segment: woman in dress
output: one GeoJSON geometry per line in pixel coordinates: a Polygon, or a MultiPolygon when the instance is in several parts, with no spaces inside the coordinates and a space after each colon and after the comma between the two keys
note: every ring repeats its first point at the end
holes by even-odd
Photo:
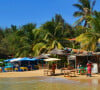
{"type": "Polygon", "coordinates": [[[90,76],[91,78],[91,73],[92,63],[89,61],[88,60],[87,67],[87,76],[90,76]]]}

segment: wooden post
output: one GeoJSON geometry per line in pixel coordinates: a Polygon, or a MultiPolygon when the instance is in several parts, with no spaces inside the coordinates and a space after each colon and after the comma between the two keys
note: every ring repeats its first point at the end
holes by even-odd
{"type": "Polygon", "coordinates": [[[56,70],[57,68],[57,60],[56,62],[56,70]]]}
{"type": "MultiPolygon", "coordinates": [[[[76,65],[76,58],[75,58],[75,69],[77,68],[77,65],[76,65]]],[[[77,57],[77,56],[76,56],[77,57]]]]}
{"type": "Polygon", "coordinates": [[[76,56],[76,64],[75,65],[77,69],[78,60],[78,56],[76,56]]]}
{"type": "Polygon", "coordinates": [[[98,69],[98,73],[100,73],[100,56],[98,54],[97,57],[97,61],[98,69]]]}

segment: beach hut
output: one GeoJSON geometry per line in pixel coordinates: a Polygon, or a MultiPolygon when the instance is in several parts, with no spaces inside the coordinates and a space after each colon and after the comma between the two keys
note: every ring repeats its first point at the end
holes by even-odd
{"type": "MultiPolygon", "coordinates": [[[[96,68],[92,68],[93,70],[97,70],[97,71],[95,71],[95,73],[100,73],[100,55],[96,53],[93,53],[93,54],[74,54],[74,56],[70,56],[68,57],[68,62],[69,64],[72,64],[72,61],[75,67],[76,68],[78,64],[81,64],[82,66],[87,67],[87,63],[88,61],[91,61],[94,67],[96,68]]],[[[94,72],[94,71],[93,72],[94,72]]]]}

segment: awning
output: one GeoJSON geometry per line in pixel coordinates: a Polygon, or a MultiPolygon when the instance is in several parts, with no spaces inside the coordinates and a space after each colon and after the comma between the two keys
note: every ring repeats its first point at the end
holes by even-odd
{"type": "Polygon", "coordinates": [[[15,59],[17,58],[14,58],[10,59],[4,60],[4,62],[8,62],[14,59],[15,59]]]}
{"type": "Polygon", "coordinates": [[[24,61],[34,61],[39,59],[35,58],[31,58],[26,57],[22,58],[17,58],[9,61],[11,62],[24,61]]]}
{"type": "Polygon", "coordinates": [[[39,60],[37,58],[33,58],[23,57],[25,58],[21,58],[20,61],[32,61],[39,60]]]}
{"type": "Polygon", "coordinates": [[[43,60],[43,59],[31,58],[25,57],[23,58],[15,58],[4,60],[4,62],[11,62],[24,61],[32,61],[39,60],[43,60]]]}
{"type": "Polygon", "coordinates": [[[16,62],[21,60],[23,58],[17,58],[10,60],[10,62],[16,62]]]}

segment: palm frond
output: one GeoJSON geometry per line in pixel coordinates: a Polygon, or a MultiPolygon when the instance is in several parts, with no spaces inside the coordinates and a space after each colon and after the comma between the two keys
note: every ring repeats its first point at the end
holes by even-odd
{"type": "Polygon", "coordinates": [[[94,0],[92,3],[91,10],[92,8],[92,12],[95,5],[96,1],[96,0],[94,0]]]}
{"type": "Polygon", "coordinates": [[[40,54],[41,50],[44,48],[46,48],[46,44],[42,42],[39,42],[41,43],[36,43],[38,44],[34,45],[33,49],[34,53],[35,56],[40,54]]]}
{"type": "Polygon", "coordinates": [[[79,1],[83,7],[84,8],[89,8],[90,10],[91,5],[90,4],[90,0],[79,0],[79,1]]]}
{"type": "Polygon", "coordinates": [[[84,33],[77,37],[76,40],[76,41],[81,43],[81,47],[84,49],[89,50],[87,49],[94,51],[96,48],[96,43],[97,43],[99,38],[100,38],[100,33],[98,37],[98,34],[97,33],[87,32],[88,33],[84,33]]]}
{"type": "Polygon", "coordinates": [[[62,43],[57,42],[57,45],[58,49],[62,49],[64,47],[60,44],[62,43]]]}
{"type": "Polygon", "coordinates": [[[75,17],[79,17],[84,15],[84,13],[82,12],[77,11],[72,15],[75,17]]]}
{"type": "Polygon", "coordinates": [[[83,9],[82,5],[78,4],[73,4],[73,6],[74,6],[80,10],[83,11],[83,9]]]}
{"type": "Polygon", "coordinates": [[[84,17],[82,17],[76,21],[73,25],[74,26],[80,25],[84,20],[84,17]]]}

